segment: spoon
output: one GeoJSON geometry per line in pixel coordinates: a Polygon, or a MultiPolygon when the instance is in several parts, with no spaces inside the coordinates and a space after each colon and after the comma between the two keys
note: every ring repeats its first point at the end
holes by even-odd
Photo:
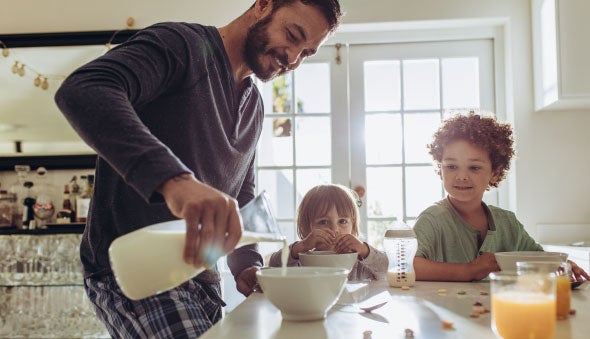
{"type": "Polygon", "coordinates": [[[366,307],[360,307],[358,308],[365,312],[370,313],[374,310],[375,310],[387,304],[387,301],[374,305],[366,307]]]}

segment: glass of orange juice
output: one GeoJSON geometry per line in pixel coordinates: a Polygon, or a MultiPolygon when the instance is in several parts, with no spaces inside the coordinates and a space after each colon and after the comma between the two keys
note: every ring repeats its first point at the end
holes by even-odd
{"type": "Polygon", "coordinates": [[[491,288],[491,301],[492,329],[498,338],[509,339],[532,338],[540,339],[554,337],[556,326],[556,274],[540,272],[520,274],[513,272],[495,272],[490,274],[491,288]]]}
{"type": "Polygon", "coordinates": [[[571,283],[570,279],[571,273],[571,267],[569,263],[565,262],[553,262],[531,261],[526,262],[517,262],[517,273],[523,273],[544,272],[548,273],[552,272],[556,274],[556,312],[558,320],[568,319],[571,305],[571,283]]]}

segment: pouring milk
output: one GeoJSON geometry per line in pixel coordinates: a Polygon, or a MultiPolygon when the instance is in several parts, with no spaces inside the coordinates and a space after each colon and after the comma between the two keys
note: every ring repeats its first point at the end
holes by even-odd
{"type": "MultiPolygon", "coordinates": [[[[205,267],[196,268],[184,261],[183,256],[186,228],[185,220],[180,219],[156,224],[133,231],[114,240],[109,249],[109,256],[112,270],[118,284],[125,295],[132,300],[139,300],[174,288],[194,277],[205,270],[205,267]]],[[[266,193],[262,191],[260,195],[240,209],[244,227],[241,238],[236,247],[259,242],[283,242],[283,254],[288,251],[285,237],[280,234],[275,220],[271,212],[266,193]]]]}

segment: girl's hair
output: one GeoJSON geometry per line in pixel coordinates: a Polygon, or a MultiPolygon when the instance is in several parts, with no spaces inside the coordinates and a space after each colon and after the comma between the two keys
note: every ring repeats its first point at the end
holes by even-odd
{"type": "Polygon", "coordinates": [[[311,225],[314,220],[321,216],[326,215],[331,208],[335,206],[338,215],[349,217],[352,222],[352,235],[359,236],[358,223],[359,216],[358,205],[360,200],[357,194],[352,190],[345,186],[337,184],[322,184],[314,187],[307,192],[303,198],[298,208],[297,223],[297,230],[298,236],[302,239],[306,237],[311,231],[311,225]]]}
{"type": "Polygon", "coordinates": [[[498,122],[494,116],[482,116],[471,111],[466,115],[456,115],[444,121],[441,127],[433,134],[433,142],[427,145],[430,153],[435,161],[437,174],[441,175],[441,166],[443,154],[445,146],[452,142],[459,140],[464,140],[487,151],[489,155],[492,166],[492,172],[498,175],[498,180],[494,183],[489,183],[488,189],[492,187],[498,187],[498,184],[505,178],[507,173],[510,168],[510,160],[515,154],[513,147],[514,142],[512,131],[510,124],[498,122]]]}

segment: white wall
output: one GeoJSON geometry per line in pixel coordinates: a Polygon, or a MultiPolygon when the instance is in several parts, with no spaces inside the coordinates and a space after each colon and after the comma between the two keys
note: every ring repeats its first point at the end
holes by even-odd
{"type": "MultiPolygon", "coordinates": [[[[345,13],[344,23],[353,23],[495,17],[508,18],[511,55],[510,63],[513,71],[514,123],[517,140],[518,156],[513,174],[516,184],[517,199],[515,203],[517,215],[533,235],[536,223],[590,223],[590,185],[586,175],[590,172],[590,138],[587,130],[590,126],[590,110],[575,112],[533,112],[533,90],[530,0],[340,0],[345,13]]],[[[127,17],[135,17],[137,29],[159,21],[191,21],[220,26],[239,15],[251,5],[252,0],[219,0],[215,1],[193,0],[123,0],[77,1],[60,0],[46,1],[22,0],[3,3],[3,10],[5,14],[0,22],[0,33],[15,33],[94,30],[110,30],[124,27],[127,17]]]]}

